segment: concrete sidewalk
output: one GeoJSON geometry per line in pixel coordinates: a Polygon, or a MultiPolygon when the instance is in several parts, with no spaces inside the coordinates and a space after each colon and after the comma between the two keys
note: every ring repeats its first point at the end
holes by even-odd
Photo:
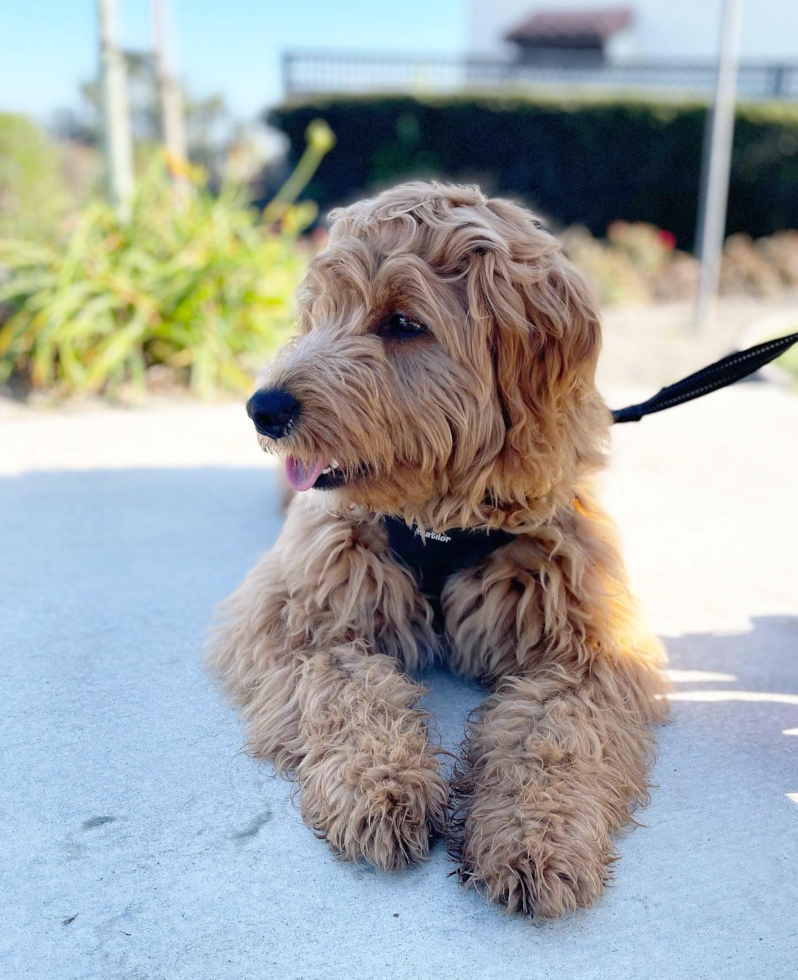
{"type": "MultiPolygon", "coordinates": [[[[0,666],[3,689],[0,878],[0,976],[48,980],[331,980],[466,980],[795,978],[798,965],[798,399],[766,385],[747,384],[614,432],[615,454],[604,496],[622,526],[635,587],[668,646],[675,674],[674,723],[662,729],[655,790],[642,827],[622,840],[616,882],[596,908],[544,925],[508,917],[458,888],[441,844],[425,866],[393,878],[336,862],[301,822],[287,785],[240,753],[241,729],[203,674],[199,653],[211,611],[279,532],[273,471],[258,451],[241,406],[181,406],[134,412],[16,413],[0,421],[0,666]]],[[[481,697],[472,686],[436,672],[428,699],[449,746],[459,742],[466,713],[481,697]]],[[[647,392],[613,391],[612,405],[647,392]]]]}

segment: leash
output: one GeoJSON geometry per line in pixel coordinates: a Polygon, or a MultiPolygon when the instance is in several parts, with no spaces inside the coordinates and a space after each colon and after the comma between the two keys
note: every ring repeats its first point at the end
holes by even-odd
{"type": "MultiPolygon", "coordinates": [[[[429,598],[437,621],[441,618],[440,598],[447,579],[456,572],[476,565],[498,548],[514,540],[515,536],[501,529],[486,530],[453,528],[442,534],[422,531],[416,526],[409,526],[400,518],[386,515],[383,519],[391,552],[413,575],[419,587],[429,598]]],[[[638,421],[646,416],[689,401],[729,385],[751,374],[780,355],[798,341],[798,332],[729,355],[693,374],[661,390],[646,402],[612,411],[613,423],[638,421]]]]}
{"type": "Polygon", "coordinates": [[[636,422],[648,415],[676,406],[732,384],[748,376],[783,353],[798,341],[798,332],[748,348],[729,355],[669,386],[662,389],[645,402],[612,411],[613,423],[636,422]]]}

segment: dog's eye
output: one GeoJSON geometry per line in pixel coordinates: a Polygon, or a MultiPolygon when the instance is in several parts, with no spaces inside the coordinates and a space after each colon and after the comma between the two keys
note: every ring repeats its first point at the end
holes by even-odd
{"type": "Polygon", "coordinates": [[[411,339],[428,331],[426,325],[401,313],[396,312],[391,314],[381,323],[379,332],[384,338],[403,339],[411,339]]]}

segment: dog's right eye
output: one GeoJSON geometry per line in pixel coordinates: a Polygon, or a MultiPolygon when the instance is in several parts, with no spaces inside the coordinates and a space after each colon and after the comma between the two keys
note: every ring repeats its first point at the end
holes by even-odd
{"type": "Polygon", "coordinates": [[[395,339],[411,339],[427,332],[428,329],[426,325],[401,313],[396,312],[391,314],[380,324],[379,331],[381,337],[395,339]]]}

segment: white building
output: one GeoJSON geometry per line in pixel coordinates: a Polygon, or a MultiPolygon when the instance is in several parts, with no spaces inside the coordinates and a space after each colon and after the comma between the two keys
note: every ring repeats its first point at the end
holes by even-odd
{"type": "MultiPolygon", "coordinates": [[[[547,47],[546,37],[559,52],[568,51],[568,35],[577,39],[578,51],[594,50],[600,41],[606,61],[672,59],[712,60],[717,51],[722,0],[630,0],[626,4],[606,0],[468,0],[468,41],[470,52],[488,57],[516,58],[520,48],[507,37],[524,25],[529,25],[534,58],[547,47]]],[[[744,0],[741,51],[742,60],[776,62],[798,61],[798,0],[744,0]]]]}
{"type": "MultiPolygon", "coordinates": [[[[655,92],[660,97],[709,97],[715,87],[722,0],[522,0],[467,0],[467,51],[463,58],[388,54],[287,54],[285,64],[286,93],[304,95],[321,92],[436,92],[503,89],[513,90],[550,88],[648,94],[655,92]]],[[[758,100],[785,99],[798,101],[798,0],[742,0],[743,12],[737,92],[741,99],[758,100]]]]}

